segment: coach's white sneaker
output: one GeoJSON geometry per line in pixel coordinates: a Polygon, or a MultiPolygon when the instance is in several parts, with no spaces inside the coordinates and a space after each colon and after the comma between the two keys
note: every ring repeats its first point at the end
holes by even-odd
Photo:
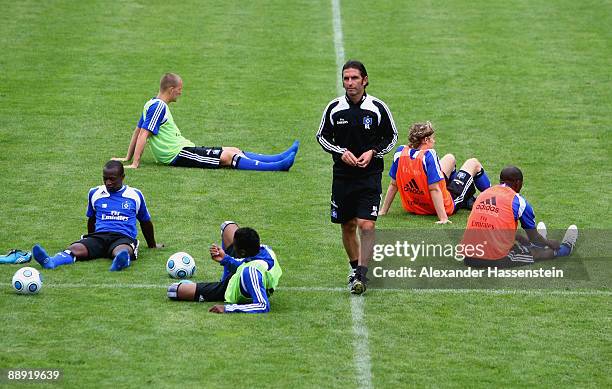
{"type": "Polygon", "coordinates": [[[547,229],[545,223],[542,221],[538,222],[538,223],[536,228],[538,233],[545,239],[547,239],[547,229]]]}
{"type": "Polygon", "coordinates": [[[578,230],[576,225],[570,225],[567,230],[564,236],[562,241],[562,245],[566,245],[568,246],[570,250],[570,255],[573,251],[577,240],[578,234],[578,230]]]}

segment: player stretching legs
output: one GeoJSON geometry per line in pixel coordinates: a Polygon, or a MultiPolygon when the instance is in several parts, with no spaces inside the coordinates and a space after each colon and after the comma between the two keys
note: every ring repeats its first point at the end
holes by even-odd
{"type": "Polygon", "coordinates": [[[578,228],[574,225],[570,225],[561,243],[548,238],[545,225],[541,221],[536,227],[535,220],[535,215],[531,204],[519,194],[523,185],[523,175],[520,169],[514,166],[508,166],[500,172],[500,184],[491,187],[478,196],[468,219],[462,242],[462,247],[480,247],[464,258],[464,265],[475,267],[512,267],[532,264],[537,261],[570,255],[573,251],[578,237],[578,228]],[[519,223],[526,233],[526,237],[517,232],[519,223]]]}
{"type": "Polygon", "coordinates": [[[223,266],[223,272],[219,282],[203,282],[199,283],[185,282],[174,283],[169,286],[167,294],[170,299],[177,300],[209,302],[226,302],[226,305],[214,305],[208,311],[215,313],[231,313],[235,312],[254,313],[265,313],[270,310],[269,297],[277,286],[282,272],[280,266],[272,249],[265,245],[261,245],[259,236],[256,231],[248,227],[240,228],[236,223],[229,221],[221,224],[222,244],[221,248],[214,243],[210,249],[211,258],[223,266]]]}
{"type": "Polygon", "coordinates": [[[138,247],[136,220],[138,220],[149,248],[159,248],[164,246],[155,242],[153,225],[143,194],[137,189],[122,184],[125,177],[123,165],[117,161],[108,161],[104,167],[103,172],[103,185],[93,188],[89,191],[87,212],[88,222],[88,234],[78,241],[72,244],[65,250],[56,254],[52,257],[38,244],[32,248],[32,253],[35,259],[43,268],[52,269],[78,261],[105,257],[113,259],[110,271],[117,271],[130,266],[131,261],[137,259],[138,247]]]}
{"type": "Polygon", "coordinates": [[[293,164],[299,147],[299,142],[295,141],[290,148],[280,154],[270,155],[260,154],[244,151],[234,147],[196,147],[194,143],[184,138],[174,121],[169,109],[169,104],[176,101],[182,93],[183,81],[177,74],[167,73],[161,78],[159,93],[145,104],[137,126],[134,131],[129,145],[126,157],[112,159],[122,161],[134,161],[125,168],[138,168],[142,154],[147,143],[156,161],[163,164],[179,167],[211,168],[228,167],[244,170],[273,171],[288,171],[293,164]]]}
{"type": "Polygon", "coordinates": [[[391,179],[380,214],[386,215],[398,191],[405,211],[420,215],[438,215],[437,224],[451,223],[448,217],[462,208],[471,209],[474,200],[473,196],[477,188],[481,192],[490,187],[490,181],[481,163],[475,158],[468,159],[461,167],[458,173],[455,169],[456,165],[455,157],[450,153],[439,159],[434,147],[436,142],[434,129],[430,122],[413,124],[409,131],[409,145],[402,145],[397,148],[394,156],[394,160],[389,172],[391,179]]]}

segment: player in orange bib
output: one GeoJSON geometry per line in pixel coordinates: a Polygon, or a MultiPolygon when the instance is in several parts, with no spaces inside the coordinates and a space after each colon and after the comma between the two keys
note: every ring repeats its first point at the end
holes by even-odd
{"type": "Polygon", "coordinates": [[[500,184],[486,190],[478,196],[470,214],[462,242],[465,257],[464,262],[467,266],[478,267],[510,267],[531,264],[538,260],[570,255],[574,248],[578,233],[577,228],[574,224],[569,227],[561,243],[555,240],[547,239],[546,228],[541,221],[536,228],[534,211],[532,207],[519,193],[523,184],[523,174],[517,167],[510,166],[503,169],[500,175],[500,184]],[[519,221],[526,233],[527,237],[517,233],[519,221]]]}
{"type": "Polygon", "coordinates": [[[490,182],[480,162],[474,158],[468,159],[457,173],[455,157],[451,154],[447,154],[440,160],[434,148],[435,142],[435,130],[430,122],[413,124],[409,131],[409,146],[402,145],[397,148],[389,174],[391,179],[380,214],[381,216],[387,213],[398,191],[404,208],[408,212],[420,215],[437,215],[439,220],[435,224],[442,224],[451,223],[448,217],[461,208],[470,209],[474,200],[473,196],[477,188],[481,192],[490,187],[490,182]]]}

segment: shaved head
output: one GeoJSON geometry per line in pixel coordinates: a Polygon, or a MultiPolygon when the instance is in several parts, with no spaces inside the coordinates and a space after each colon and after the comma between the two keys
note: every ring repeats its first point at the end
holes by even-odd
{"type": "Polygon", "coordinates": [[[501,171],[500,176],[500,182],[514,182],[519,180],[521,181],[523,180],[523,176],[522,171],[518,168],[514,166],[507,166],[501,171]]]}
{"type": "Polygon", "coordinates": [[[167,73],[162,76],[162,77],[160,81],[160,91],[163,92],[170,88],[171,87],[178,87],[181,81],[181,77],[179,75],[172,73],[167,73]]]}
{"type": "Polygon", "coordinates": [[[110,160],[104,165],[104,169],[107,170],[112,170],[116,169],[120,176],[124,176],[124,168],[123,164],[119,161],[114,160],[110,160]]]}
{"type": "Polygon", "coordinates": [[[519,193],[522,188],[523,182],[523,176],[522,172],[518,167],[512,166],[508,166],[501,170],[500,177],[500,183],[506,184],[518,193],[519,193]]]}

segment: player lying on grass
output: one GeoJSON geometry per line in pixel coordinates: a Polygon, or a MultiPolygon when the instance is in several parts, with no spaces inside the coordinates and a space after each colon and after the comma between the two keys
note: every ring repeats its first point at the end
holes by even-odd
{"type": "Polygon", "coordinates": [[[88,234],[83,236],[81,240],[71,244],[66,250],[58,253],[52,257],[38,244],[33,247],[32,252],[35,259],[43,268],[52,269],[62,265],[72,264],[77,260],[81,261],[105,257],[114,259],[109,270],[117,271],[130,266],[131,261],[137,259],[138,246],[136,220],[138,221],[149,248],[162,248],[163,244],[157,244],[154,235],[154,229],[148,209],[143,194],[137,189],[122,184],[125,177],[123,165],[117,161],[110,161],[105,164],[103,171],[103,185],[90,189],[88,197],[88,206],[86,214],[88,218],[88,234]]]}
{"type": "Polygon", "coordinates": [[[455,157],[451,154],[447,154],[440,160],[434,148],[435,142],[435,130],[430,122],[413,124],[409,131],[409,146],[402,145],[397,148],[394,156],[394,160],[389,172],[391,179],[380,214],[386,215],[398,191],[405,210],[418,215],[437,215],[439,220],[435,224],[442,224],[451,223],[447,217],[462,208],[471,208],[476,187],[481,192],[490,187],[489,179],[479,161],[474,158],[468,159],[457,173],[455,157]]]}
{"type": "Polygon", "coordinates": [[[244,170],[275,171],[288,171],[293,164],[300,143],[296,140],[291,147],[282,153],[274,155],[267,155],[243,151],[234,147],[195,147],[194,143],[184,138],[174,121],[168,105],[176,101],[182,92],[183,82],[178,74],[168,73],[161,78],[159,91],[157,96],[148,101],[145,105],[137,126],[134,131],[125,158],[112,158],[121,161],[134,161],[125,168],[138,168],[142,154],[147,143],[156,161],[170,166],[208,168],[228,167],[244,170]]]}
{"type": "Polygon", "coordinates": [[[464,265],[475,267],[509,267],[533,264],[535,261],[570,255],[575,247],[578,231],[576,225],[570,225],[561,243],[555,240],[547,239],[546,227],[543,223],[535,224],[535,215],[532,207],[519,193],[523,185],[523,175],[520,169],[512,165],[503,169],[500,174],[500,184],[486,190],[478,196],[470,214],[462,242],[464,248],[470,247],[471,253],[465,252],[464,265]],[[526,233],[526,237],[517,232],[519,222],[526,233]]]}
{"type": "Polygon", "coordinates": [[[256,231],[248,227],[240,228],[236,223],[229,221],[222,224],[221,228],[222,240],[222,247],[213,244],[210,249],[211,258],[223,266],[223,272],[219,282],[185,283],[174,283],[169,286],[167,294],[170,299],[177,300],[208,302],[226,302],[226,305],[214,305],[208,311],[216,313],[230,313],[234,312],[255,313],[267,313],[270,309],[269,297],[275,289],[282,274],[282,270],[272,249],[265,245],[261,245],[259,236],[256,231]]]}

